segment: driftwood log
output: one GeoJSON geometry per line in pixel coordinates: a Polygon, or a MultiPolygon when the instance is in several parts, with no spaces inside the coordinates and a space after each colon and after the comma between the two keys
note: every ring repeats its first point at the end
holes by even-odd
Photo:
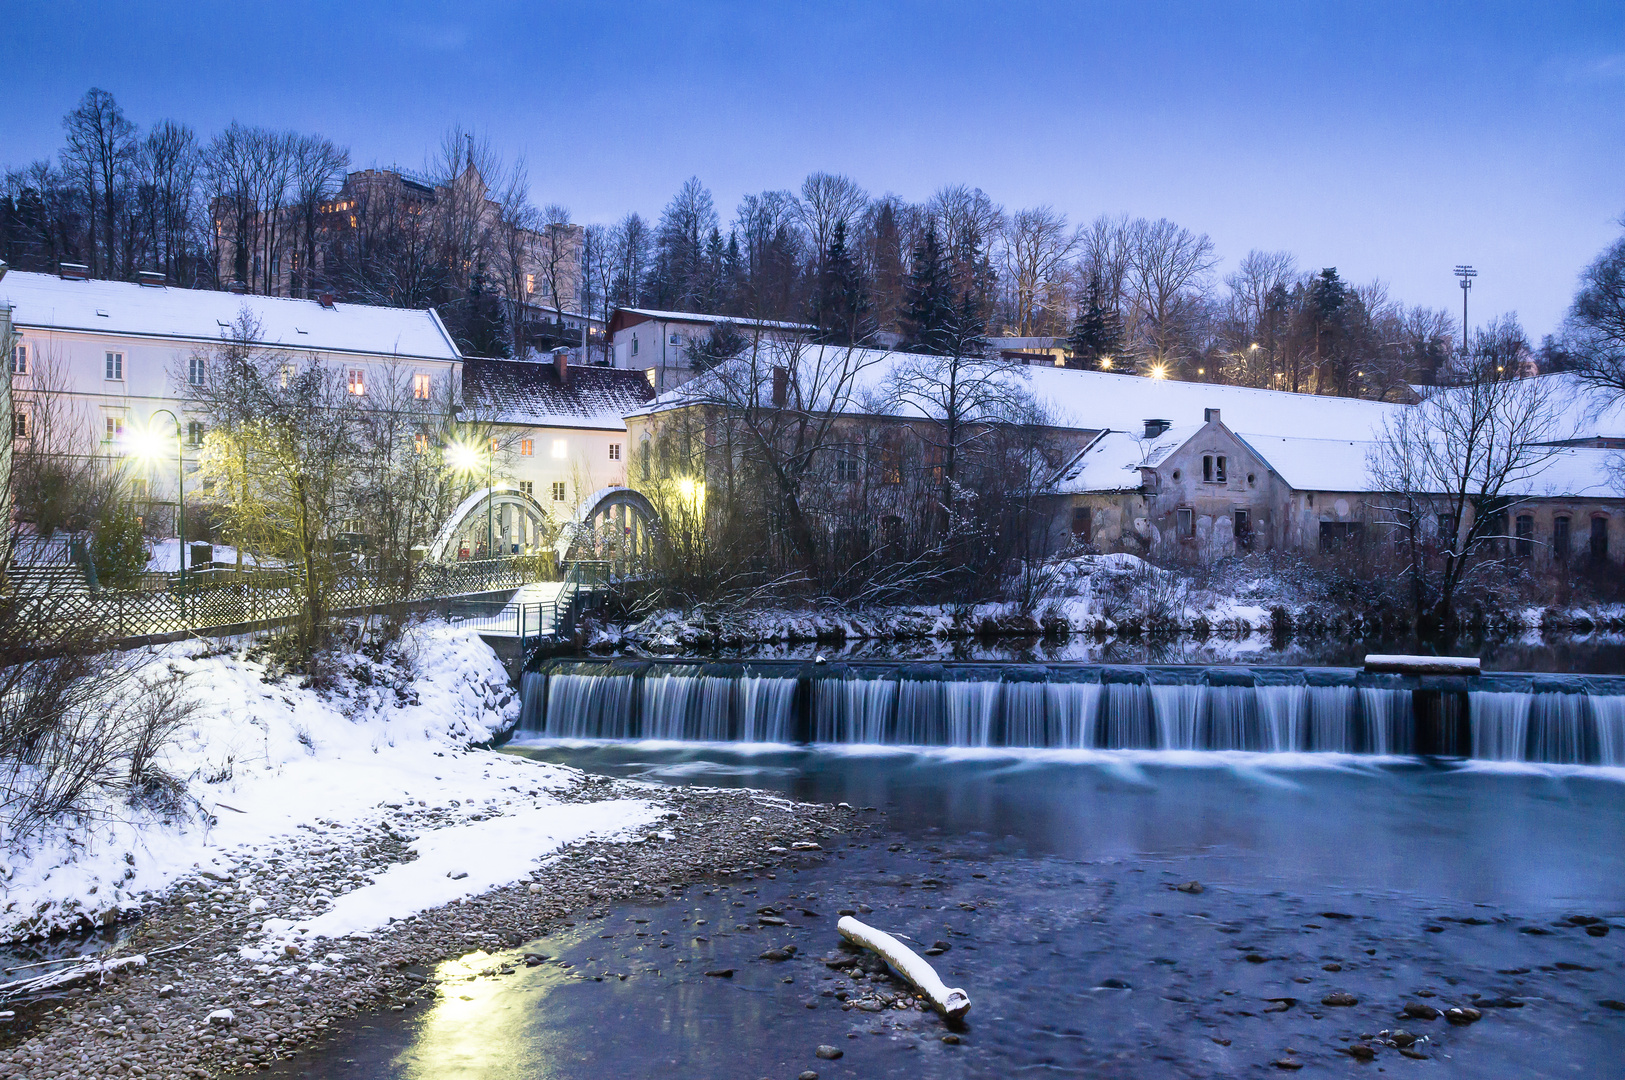
{"type": "Polygon", "coordinates": [[[958,1020],[968,1012],[971,1002],[963,989],[946,987],[931,964],[893,936],[869,926],[850,916],[839,919],[838,930],[847,941],[875,952],[905,979],[928,998],[939,1012],[949,1019],[958,1020]]]}

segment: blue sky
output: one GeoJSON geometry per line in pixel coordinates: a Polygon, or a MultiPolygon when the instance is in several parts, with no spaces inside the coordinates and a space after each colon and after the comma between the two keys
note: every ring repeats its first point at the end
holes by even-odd
{"type": "Polygon", "coordinates": [[[946,181],[978,185],[1007,207],[1051,203],[1079,222],[1103,213],[1164,216],[1212,235],[1229,267],[1251,247],[1292,250],[1306,269],[1333,265],[1355,282],[1380,276],[1404,300],[1460,310],[1452,265],[1475,263],[1474,320],[1515,309],[1536,339],[1559,322],[1581,268],[1618,234],[1625,209],[1625,5],[1618,3],[1113,4],[795,3],[424,4],[420,3],[99,3],[60,0],[9,5],[5,106],[0,119],[0,165],[17,166],[60,146],[60,118],[92,84],[111,90],[138,123],[174,116],[209,134],[230,121],[319,131],[350,147],[356,163],[418,165],[450,123],[481,129],[501,151],[527,157],[536,202],[563,202],[580,221],[610,221],[633,209],[654,215],[689,174],[708,183],[725,218],[743,192],[794,186],[813,169],[846,172],[870,190],[921,199],[946,181]]]}

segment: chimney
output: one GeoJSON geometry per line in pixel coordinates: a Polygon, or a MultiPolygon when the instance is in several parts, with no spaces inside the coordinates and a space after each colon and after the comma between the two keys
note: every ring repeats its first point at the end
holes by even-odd
{"type": "Polygon", "coordinates": [[[554,350],[555,366],[561,386],[567,386],[569,373],[569,350],[562,348],[554,350]]]}
{"type": "Polygon", "coordinates": [[[782,408],[786,406],[788,399],[789,375],[787,368],[777,365],[773,370],[773,380],[772,395],[773,407],[782,408]]]}
{"type": "Polygon", "coordinates": [[[1155,439],[1171,427],[1171,421],[1164,419],[1145,419],[1144,424],[1144,439],[1155,439]]]}
{"type": "Polygon", "coordinates": [[[1216,423],[1220,422],[1220,409],[1212,408],[1206,408],[1204,411],[1204,423],[1216,423]]]}
{"type": "Polygon", "coordinates": [[[165,287],[167,282],[166,276],[162,271],[143,270],[138,272],[138,283],[144,287],[155,287],[160,288],[165,287]]]}
{"type": "Polygon", "coordinates": [[[334,295],[330,292],[323,292],[318,295],[318,302],[323,308],[330,309],[335,309],[335,303],[334,295]]]}
{"type": "Polygon", "coordinates": [[[242,295],[246,294],[247,288],[246,284],[240,280],[234,280],[228,285],[229,292],[236,295],[242,295]]]}
{"type": "Polygon", "coordinates": [[[59,262],[59,277],[64,280],[89,280],[89,265],[67,262],[59,262]]]}

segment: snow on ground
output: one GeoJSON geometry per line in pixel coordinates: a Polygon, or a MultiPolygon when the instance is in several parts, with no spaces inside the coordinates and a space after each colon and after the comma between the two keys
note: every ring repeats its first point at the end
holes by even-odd
{"type": "MultiPolygon", "coordinates": [[[[147,566],[147,572],[176,573],[180,568],[180,544],[177,538],[169,538],[151,541],[147,566]]],[[[228,545],[214,544],[212,548],[212,561],[219,563],[234,564],[237,558],[236,549],[228,545]]],[[[258,565],[254,557],[245,553],[243,557],[246,565],[258,565]]]]}
{"type": "Polygon", "coordinates": [[[210,654],[203,642],[190,642],[153,651],[151,662],[180,673],[198,706],[160,762],[183,785],[190,812],[168,814],[118,803],[101,807],[101,819],[72,829],[65,826],[30,843],[25,851],[0,852],[0,941],[103,921],[142,906],[181,877],[204,873],[230,878],[235,867],[280,848],[297,851],[314,843],[342,844],[350,831],[383,823],[414,837],[422,868],[387,872],[388,883],[356,889],[320,932],[361,929],[517,878],[539,857],[583,836],[609,833],[653,819],[654,809],[638,800],[583,805],[559,803],[552,794],[570,783],[575,771],[470,747],[513,724],[519,706],[500,662],[474,631],[426,622],[408,631],[398,663],[374,665],[352,656],[325,695],[288,677],[267,683],[263,666],[238,654],[210,654]],[[425,809],[403,814],[410,803],[425,809]]]}

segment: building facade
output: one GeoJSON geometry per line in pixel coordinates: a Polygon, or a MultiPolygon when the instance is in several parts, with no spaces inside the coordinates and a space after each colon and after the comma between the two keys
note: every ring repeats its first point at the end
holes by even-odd
{"type": "Polygon", "coordinates": [[[690,349],[710,336],[714,328],[723,324],[731,325],[747,336],[767,340],[806,340],[817,330],[812,325],[637,308],[616,308],[608,323],[610,365],[616,368],[643,371],[657,394],[679,387],[696,373],[690,358],[690,349]]]}

